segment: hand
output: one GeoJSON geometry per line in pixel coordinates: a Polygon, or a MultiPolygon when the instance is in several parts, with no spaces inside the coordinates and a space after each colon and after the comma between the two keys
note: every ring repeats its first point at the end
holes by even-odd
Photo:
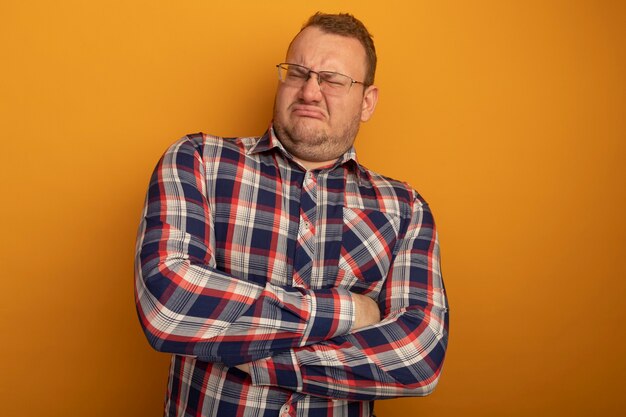
{"type": "Polygon", "coordinates": [[[355,330],[381,322],[380,311],[376,302],[370,298],[361,294],[351,293],[355,306],[355,321],[352,329],[355,330]]]}
{"type": "Polygon", "coordinates": [[[245,364],[236,365],[235,367],[248,374],[250,374],[249,363],[243,363],[245,364]]]}

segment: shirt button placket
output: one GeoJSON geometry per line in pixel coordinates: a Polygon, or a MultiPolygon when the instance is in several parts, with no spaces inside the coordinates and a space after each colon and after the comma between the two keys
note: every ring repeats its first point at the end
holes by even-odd
{"type": "MultiPolygon", "coordinates": [[[[305,176],[303,184],[304,187],[309,189],[309,190],[313,187],[315,187],[315,183],[314,185],[315,180],[313,172],[309,171],[307,171],[305,175],[305,176]]],[[[308,221],[302,219],[302,215],[301,217],[301,223],[304,227],[304,229],[308,230],[312,228],[312,224],[308,221]]]]}

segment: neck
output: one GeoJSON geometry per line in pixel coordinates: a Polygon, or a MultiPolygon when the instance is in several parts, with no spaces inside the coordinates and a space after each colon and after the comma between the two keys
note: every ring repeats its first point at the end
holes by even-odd
{"type": "Polygon", "coordinates": [[[294,156],[294,160],[308,171],[316,169],[330,166],[335,163],[338,159],[334,159],[329,161],[320,161],[322,162],[314,161],[306,161],[302,159],[295,157],[294,156]]]}

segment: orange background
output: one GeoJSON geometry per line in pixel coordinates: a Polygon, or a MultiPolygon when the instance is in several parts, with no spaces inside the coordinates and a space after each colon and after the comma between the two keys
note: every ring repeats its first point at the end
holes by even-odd
{"type": "Polygon", "coordinates": [[[270,119],[276,79],[274,64],[281,62],[290,39],[313,11],[350,11],[364,21],[374,35],[380,60],[377,82],[381,91],[377,114],[362,129],[357,144],[364,165],[413,184],[432,205],[439,226],[444,274],[451,304],[451,339],[441,383],[431,397],[378,402],[378,416],[558,416],[619,415],[626,407],[625,346],[626,155],[626,6],[621,1],[314,1],[30,1],[4,0],[0,5],[1,225],[2,300],[0,304],[0,415],[9,416],[160,416],[169,358],[148,348],[135,316],[132,289],[132,269],[135,234],[150,172],[165,147],[185,133],[200,131],[224,135],[262,134],[270,119]]]}

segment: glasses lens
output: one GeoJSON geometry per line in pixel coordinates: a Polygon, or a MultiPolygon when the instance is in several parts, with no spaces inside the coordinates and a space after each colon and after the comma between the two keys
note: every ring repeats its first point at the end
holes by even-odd
{"type": "Polygon", "coordinates": [[[322,91],[333,94],[341,94],[347,92],[352,82],[351,78],[345,75],[333,72],[327,72],[323,71],[318,74],[320,80],[320,84],[322,91]]]}
{"type": "Polygon", "coordinates": [[[279,78],[284,84],[294,87],[300,88],[305,85],[312,74],[316,74],[318,83],[321,91],[328,94],[335,95],[345,94],[349,91],[352,84],[352,79],[345,75],[329,71],[313,72],[309,69],[300,65],[290,64],[281,64],[277,66],[279,78]]]}
{"type": "Polygon", "coordinates": [[[278,66],[279,70],[279,76],[280,80],[290,85],[295,86],[300,86],[304,84],[308,78],[308,74],[309,72],[306,68],[295,65],[282,64],[278,66]]]}

